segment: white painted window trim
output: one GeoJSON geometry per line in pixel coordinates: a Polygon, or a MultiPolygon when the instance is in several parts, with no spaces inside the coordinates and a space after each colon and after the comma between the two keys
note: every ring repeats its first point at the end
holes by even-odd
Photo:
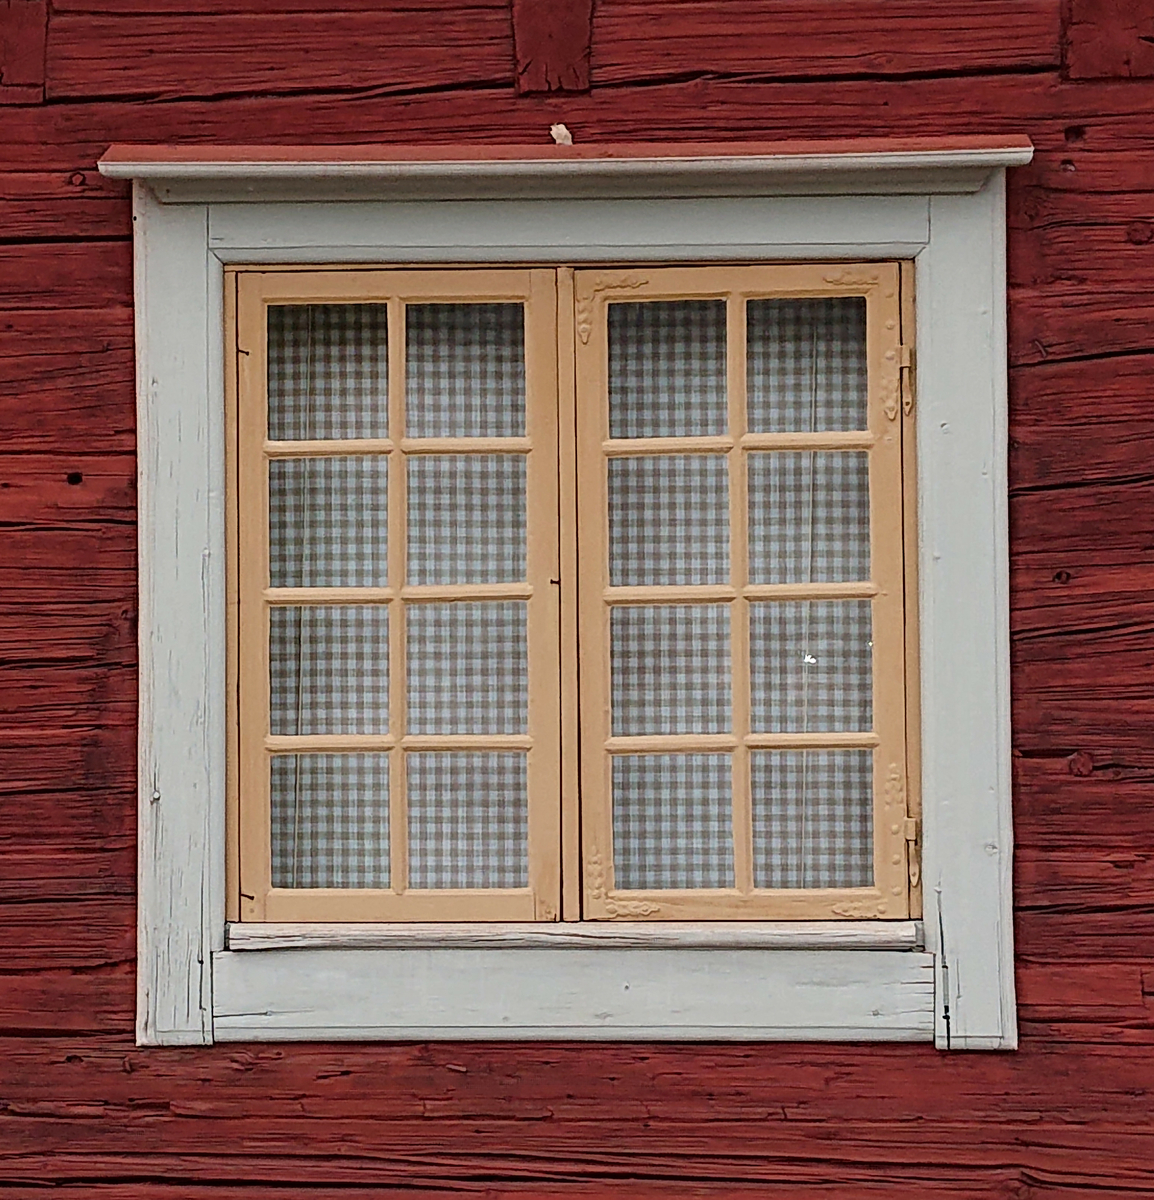
{"type": "Polygon", "coordinates": [[[543,165],[536,160],[273,162],[235,156],[185,163],[135,147],[108,154],[102,172],[135,181],[140,618],[138,1040],[142,1044],[205,1044],[217,1040],[340,1038],[837,1039],[935,1041],[940,1048],[997,1049],[1017,1046],[1012,935],[1006,441],[1005,168],[1030,159],[1028,143],[975,149],[628,159],[543,165]],[[891,935],[844,923],[708,937],[701,930],[599,933],[581,944],[513,930],[432,938],[375,931],[236,931],[226,947],[224,892],[225,653],[222,267],[227,263],[771,260],[915,258],[917,328],[924,925],[896,921],[891,935]]]}

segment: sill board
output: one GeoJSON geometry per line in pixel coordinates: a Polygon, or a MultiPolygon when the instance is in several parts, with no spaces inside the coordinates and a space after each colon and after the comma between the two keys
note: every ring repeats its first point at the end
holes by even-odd
{"type": "Polygon", "coordinates": [[[230,923],[227,928],[227,947],[233,951],[339,948],[358,949],[604,948],[609,949],[777,949],[784,950],[837,949],[918,950],[924,945],[921,921],[856,921],[720,922],[713,923],[683,922],[465,923],[230,923]]]}

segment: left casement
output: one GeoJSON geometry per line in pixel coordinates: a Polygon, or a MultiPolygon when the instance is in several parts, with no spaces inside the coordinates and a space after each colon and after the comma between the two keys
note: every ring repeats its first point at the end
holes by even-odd
{"type": "Polygon", "coordinates": [[[282,922],[822,919],[918,916],[915,589],[912,558],[912,411],[903,402],[912,274],[899,263],[603,269],[227,269],[228,373],[229,920],[282,922]]]}

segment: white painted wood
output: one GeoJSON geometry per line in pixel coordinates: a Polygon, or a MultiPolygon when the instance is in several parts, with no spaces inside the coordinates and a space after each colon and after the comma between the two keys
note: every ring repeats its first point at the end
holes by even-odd
{"type": "Polygon", "coordinates": [[[597,950],[565,949],[285,950],[246,954],[225,951],[215,955],[215,1029],[218,1040],[319,1039],[660,1039],[760,1040],[815,1039],[930,1041],[933,1036],[933,957],[911,951],[597,950]]]}
{"type": "Polygon", "coordinates": [[[425,160],[350,159],[337,161],[223,158],[219,161],[150,159],[144,146],[136,162],[119,155],[99,163],[101,172],[111,177],[146,180],[163,202],[351,199],[377,196],[390,199],[519,198],[530,196],[555,199],[609,194],[640,197],[687,196],[936,193],[964,193],[979,190],[991,169],[1028,162],[1033,152],[1019,143],[997,148],[949,148],[858,153],[817,152],[772,154],[603,157],[527,156],[523,159],[425,160]]]}
{"type": "Polygon", "coordinates": [[[224,659],[221,261],[539,261],[851,258],[917,255],[925,923],[925,941],[938,960],[936,1038],[954,1048],[1010,1048],[1016,1044],[1012,958],[1005,451],[1004,179],[996,170],[981,192],[838,197],[540,203],[163,205],[136,187],[140,531],[140,806],[138,1036],[143,1043],[192,1044],[211,1039],[210,997],[215,987],[216,1035],[223,1038],[507,1036],[642,1037],[929,1037],[932,1012],[923,975],[931,957],[911,951],[598,948],[436,949],[273,949],[257,953],[223,952],[224,659]],[[584,1007],[532,1007],[555,976],[558,985],[593,988],[584,1007]]]}
{"type": "Polygon", "coordinates": [[[921,661],[923,705],[924,887],[927,945],[938,954],[939,992],[936,1039],[941,1048],[1010,1049],[1016,1046],[1011,876],[1012,855],[1007,490],[1007,409],[1004,173],[1000,173],[977,196],[932,198],[930,245],[917,260],[918,327],[917,331],[921,661]]]}
{"type": "Polygon", "coordinates": [[[585,948],[589,949],[658,948],[687,949],[881,949],[914,950],[923,947],[920,921],[784,921],[750,922],[734,921],[710,923],[650,922],[510,923],[415,923],[409,924],[233,923],[228,926],[227,947],[233,951],[320,948],[377,949],[585,948]]]}
{"type": "Polygon", "coordinates": [[[776,258],[853,257],[912,257],[929,241],[928,198],[924,196],[807,198],[652,199],[620,199],[349,203],[218,205],[211,209],[210,246],[223,261],[254,262],[452,261],[457,262],[538,261],[625,261],[764,257],[769,244],[776,258]]]}
{"type": "Polygon", "coordinates": [[[137,184],[134,199],[138,381],[139,624],[138,1039],[142,1044],[198,1044],[211,1040],[211,951],[221,938],[212,847],[221,841],[223,784],[223,636],[222,519],[221,414],[209,367],[220,314],[210,296],[211,284],[206,248],[207,212],[203,206],[163,209],[137,184]]]}

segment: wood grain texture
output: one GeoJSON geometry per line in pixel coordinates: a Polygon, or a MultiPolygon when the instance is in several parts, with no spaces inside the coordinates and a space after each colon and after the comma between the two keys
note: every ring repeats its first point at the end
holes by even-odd
{"type": "Polygon", "coordinates": [[[569,0],[564,4],[553,3],[548,0],[512,0],[513,33],[516,64],[516,89],[519,95],[537,93],[587,91],[590,86],[590,55],[592,34],[593,0],[569,0]]]}
{"type": "Polygon", "coordinates": [[[40,99],[45,78],[45,50],[48,20],[48,0],[0,0],[0,104],[34,102],[40,99]]]}
{"type": "Polygon", "coordinates": [[[18,724],[0,723],[0,877],[10,884],[0,911],[0,1184],[19,1200],[45,1192],[113,1200],[267,1200],[300,1190],[327,1200],[394,1194],[667,1198],[714,1196],[1056,1200],[1060,1195],[1115,1200],[1154,1195],[1154,1148],[1149,1131],[1154,966],[1149,867],[1154,841],[1152,550],[1142,373],[1153,344],[1151,150],[1143,3],[1073,1],[1064,80],[1057,68],[1056,4],[874,7],[887,22],[864,23],[864,6],[834,3],[815,29],[812,6],[662,5],[684,19],[662,22],[639,0],[601,0],[590,93],[516,97],[509,12],[503,3],[454,15],[447,0],[343,1],[333,21],[302,0],[54,0],[48,85],[58,102],[40,106],[40,85],[12,87],[0,132],[0,410],[7,454],[41,456],[7,478],[0,561],[7,655],[22,674],[20,696],[45,695],[18,724]],[[941,1056],[926,1047],[783,1046],[319,1045],[140,1050],[132,1046],[132,871],[124,865],[135,827],[135,707],[96,698],[93,671],[130,678],[133,662],[99,632],[136,604],[135,537],[128,457],[133,452],[131,290],[127,203],[92,171],[110,141],[543,141],[559,119],[581,140],[822,137],[928,131],[1029,133],[1039,155],[1010,179],[1011,333],[1011,389],[1015,788],[1021,1049],[1016,1055],[941,1056]],[[80,454],[116,465],[99,486],[63,482],[80,454]],[[411,12],[416,42],[393,50],[379,31],[411,12]],[[422,44],[420,30],[456,23],[478,40],[422,44]]]}
{"type": "Polygon", "coordinates": [[[1154,6],[1147,0],[1071,0],[1065,50],[1066,69],[1071,79],[1154,77],[1154,6]]]}
{"type": "Polygon", "coordinates": [[[374,90],[402,92],[450,87],[507,85],[514,75],[506,4],[474,0],[467,5],[408,8],[388,6],[360,11],[282,13],[274,10],[220,15],[131,13],[111,17],[94,13],[56,14],[48,47],[48,99],[109,95],[172,98],[179,96],[374,90]]]}
{"type": "Polygon", "coordinates": [[[1053,67],[1060,59],[1059,4],[1054,0],[1029,0],[1025,3],[981,2],[928,6],[907,0],[844,0],[821,8],[819,21],[811,4],[791,2],[768,5],[757,0],[597,0],[593,25],[593,73],[596,84],[634,83],[640,79],[716,74],[769,78],[936,74],[999,66],[1019,68],[1053,67]]]}

